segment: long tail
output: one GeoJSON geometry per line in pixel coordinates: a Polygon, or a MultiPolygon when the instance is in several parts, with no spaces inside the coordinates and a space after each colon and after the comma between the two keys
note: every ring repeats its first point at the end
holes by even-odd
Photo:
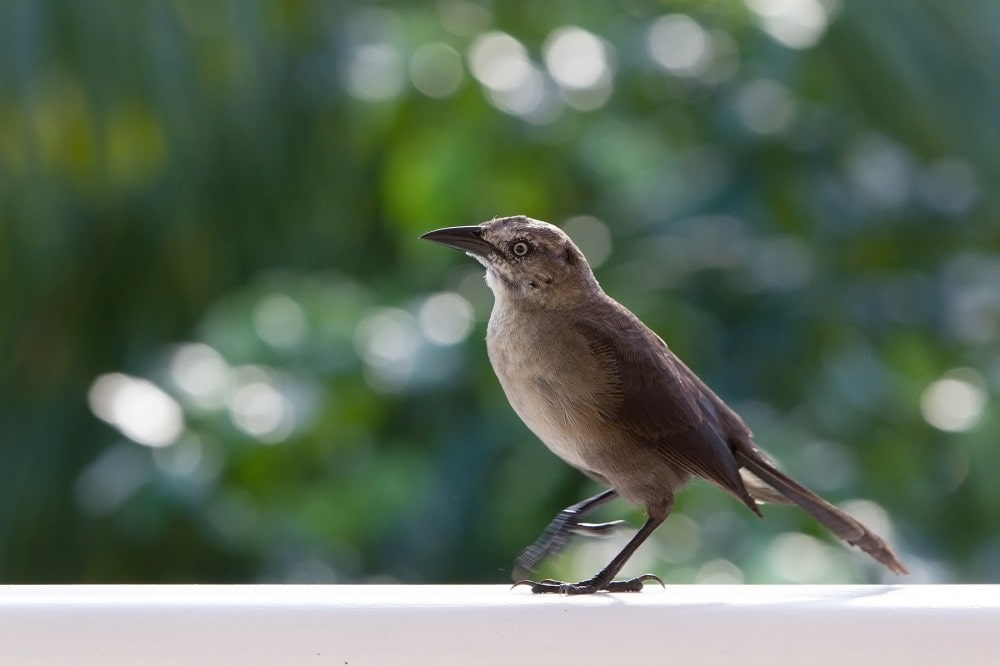
{"type": "Polygon", "coordinates": [[[782,472],[755,450],[745,451],[738,449],[735,453],[740,464],[757,477],[814,517],[836,536],[859,548],[892,571],[898,574],[909,574],[908,570],[900,561],[890,545],[860,522],[836,507],[782,472]]]}

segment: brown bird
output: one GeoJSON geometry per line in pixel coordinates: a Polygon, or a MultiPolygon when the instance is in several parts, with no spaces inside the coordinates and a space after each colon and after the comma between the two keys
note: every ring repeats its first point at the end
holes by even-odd
{"type": "Polygon", "coordinates": [[[440,229],[422,235],[424,239],[464,251],[486,267],[486,280],[496,299],[486,334],[490,362],[514,411],[551,452],[609,489],[562,511],[541,536],[515,563],[515,578],[534,570],[543,558],[562,549],[572,533],[603,534],[621,522],[594,524],[580,522],[585,514],[617,496],[644,508],[648,519],[617,556],[594,577],[577,583],[520,580],[535,592],[590,593],[601,591],[640,591],[645,581],[663,582],[650,574],[627,580],[614,580],[631,555],[670,514],[675,494],[694,476],[715,483],[760,516],[757,501],[796,503],[838,537],[859,548],[897,574],[908,573],[888,543],[858,521],[782,472],[756,445],[744,421],[689,369],[650,328],[602,290],[583,254],[564,232],[550,224],[521,216],[495,218],[480,225],[440,229]]]}

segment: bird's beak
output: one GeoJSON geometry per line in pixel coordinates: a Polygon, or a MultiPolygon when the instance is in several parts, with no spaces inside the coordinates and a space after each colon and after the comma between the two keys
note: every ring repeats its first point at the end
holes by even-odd
{"type": "Polygon", "coordinates": [[[436,230],[423,234],[420,238],[449,247],[461,250],[470,254],[485,258],[498,251],[494,246],[482,238],[480,226],[462,226],[436,230]]]}

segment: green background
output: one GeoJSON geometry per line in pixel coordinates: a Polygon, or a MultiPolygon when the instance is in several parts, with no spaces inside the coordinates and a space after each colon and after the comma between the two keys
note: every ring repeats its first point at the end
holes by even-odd
{"type": "MultiPolygon", "coordinates": [[[[515,554],[537,536],[557,510],[598,490],[542,447],[511,412],[488,365],[482,340],[491,302],[478,266],[466,257],[417,239],[426,230],[520,213],[566,226],[591,258],[603,287],[647,322],[750,423],[760,443],[798,478],[885,530],[913,572],[909,582],[1000,582],[1000,502],[997,391],[1000,386],[1000,161],[999,4],[992,2],[774,0],[686,2],[252,2],[50,0],[0,3],[0,574],[2,582],[504,582],[515,554]]],[[[835,543],[798,510],[770,506],[762,522],[715,488],[695,483],[633,565],[675,582],[850,582],[890,580],[863,556],[835,543]]],[[[563,578],[588,576],[605,563],[625,535],[581,543],[545,569],[563,578]]],[[[637,511],[614,503],[602,515],[642,520],[637,511]]]]}

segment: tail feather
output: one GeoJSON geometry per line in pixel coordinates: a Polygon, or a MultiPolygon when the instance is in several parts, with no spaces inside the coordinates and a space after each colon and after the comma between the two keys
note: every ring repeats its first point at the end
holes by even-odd
{"type": "MultiPolygon", "coordinates": [[[[736,453],[739,463],[751,473],[786,498],[810,514],[834,534],[845,541],[859,548],[892,571],[898,574],[908,574],[908,570],[900,561],[890,545],[860,522],[822,498],[778,469],[756,450],[746,451],[737,449],[736,453]]],[[[766,500],[773,499],[765,496],[760,498],[766,500]]]]}

